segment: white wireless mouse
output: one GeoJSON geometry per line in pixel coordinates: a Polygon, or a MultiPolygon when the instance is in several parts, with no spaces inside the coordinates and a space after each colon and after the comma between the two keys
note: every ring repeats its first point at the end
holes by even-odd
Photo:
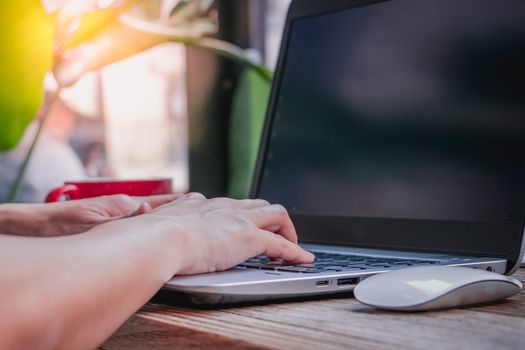
{"type": "Polygon", "coordinates": [[[362,303],[381,309],[404,311],[419,311],[449,308],[468,305],[485,303],[507,298],[519,293],[523,287],[521,282],[514,278],[487,271],[464,267],[438,266],[419,266],[396,270],[372,276],[359,283],[354,290],[355,298],[362,303]]]}

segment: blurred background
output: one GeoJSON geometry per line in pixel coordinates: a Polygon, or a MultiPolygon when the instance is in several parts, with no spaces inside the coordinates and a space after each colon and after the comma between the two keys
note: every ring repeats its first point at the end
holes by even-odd
{"type": "MultiPolygon", "coordinates": [[[[176,192],[199,191],[210,197],[228,195],[236,197],[247,197],[250,178],[262,123],[270,83],[266,82],[262,88],[246,77],[246,68],[206,50],[170,42],[158,45],[120,61],[82,75],[76,83],[62,90],[58,99],[54,101],[45,124],[45,129],[29,165],[18,200],[22,202],[42,202],[50,189],[61,185],[64,181],[95,177],[114,177],[128,179],[159,177],[172,177],[176,192]]],[[[218,20],[218,31],[214,36],[239,46],[271,70],[275,67],[286,13],[290,0],[218,0],[213,2],[212,13],[218,20]]],[[[6,201],[11,184],[32,140],[36,127],[31,124],[17,148],[0,154],[0,202],[6,201]]],[[[56,83],[53,79],[46,79],[46,89],[52,91],[56,83]]]]}

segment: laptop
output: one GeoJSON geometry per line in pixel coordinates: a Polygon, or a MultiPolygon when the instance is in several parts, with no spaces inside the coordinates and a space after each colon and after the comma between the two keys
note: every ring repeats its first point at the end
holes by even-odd
{"type": "Polygon", "coordinates": [[[212,304],[310,296],[351,291],[360,281],[372,275],[410,266],[431,265],[457,265],[510,274],[516,270],[523,258],[525,203],[525,3],[521,0],[294,0],[290,7],[266,118],[251,196],[282,204],[287,208],[296,227],[302,247],[317,255],[313,264],[295,264],[255,257],[225,272],[175,277],[163,288],[187,294],[196,303],[212,304]]]}

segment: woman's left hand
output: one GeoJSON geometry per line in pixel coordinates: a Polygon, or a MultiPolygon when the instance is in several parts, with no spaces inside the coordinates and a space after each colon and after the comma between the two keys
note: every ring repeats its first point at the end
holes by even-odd
{"type": "Polygon", "coordinates": [[[54,203],[42,204],[7,204],[0,207],[0,234],[47,237],[69,235],[84,232],[98,225],[115,220],[134,216],[149,212],[152,209],[177,199],[180,195],[170,194],[145,197],[133,197],[125,195],[116,195],[54,203]]]}

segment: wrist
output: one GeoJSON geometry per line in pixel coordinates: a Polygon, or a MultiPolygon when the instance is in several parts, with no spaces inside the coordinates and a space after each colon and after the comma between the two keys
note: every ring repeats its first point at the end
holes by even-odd
{"type": "Polygon", "coordinates": [[[85,232],[97,225],[96,224],[86,219],[84,212],[81,206],[71,206],[69,202],[62,202],[58,203],[54,203],[43,205],[41,209],[42,211],[42,217],[45,218],[45,236],[57,236],[70,235],[85,232]]]}
{"type": "Polygon", "coordinates": [[[192,251],[189,247],[189,236],[183,225],[174,217],[165,216],[153,214],[144,214],[139,216],[127,219],[124,221],[133,222],[135,227],[142,230],[141,234],[145,234],[152,240],[158,242],[155,244],[156,255],[160,263],[164,284],[168,281],[175,275],[186,269],[186,265],[192,261],[192,251]],[[144,229],[139,228],[144,227],[144,229]]]}
{"type": "MultiPolygon", "coordinates": [[[[170,278],[175,275],[182,275],[193,274],[197,272],[202,272],[200,266],[207,266],[206,261],[211,257],[206,253],[211,254],[206,249],[207,242],[205,240],[206,238],[196,232],[190,232],[187,227],[183,218],[175,216],[159,216],[151,214],[152,219],[165,222],[168,229],[166,233],[166,238],[168,251],[168,255],[170,259],[170,263],[174,268],[171,273],[170,278]]],[[[144,216],[151,216],[147,214],[144,216]]]]}

